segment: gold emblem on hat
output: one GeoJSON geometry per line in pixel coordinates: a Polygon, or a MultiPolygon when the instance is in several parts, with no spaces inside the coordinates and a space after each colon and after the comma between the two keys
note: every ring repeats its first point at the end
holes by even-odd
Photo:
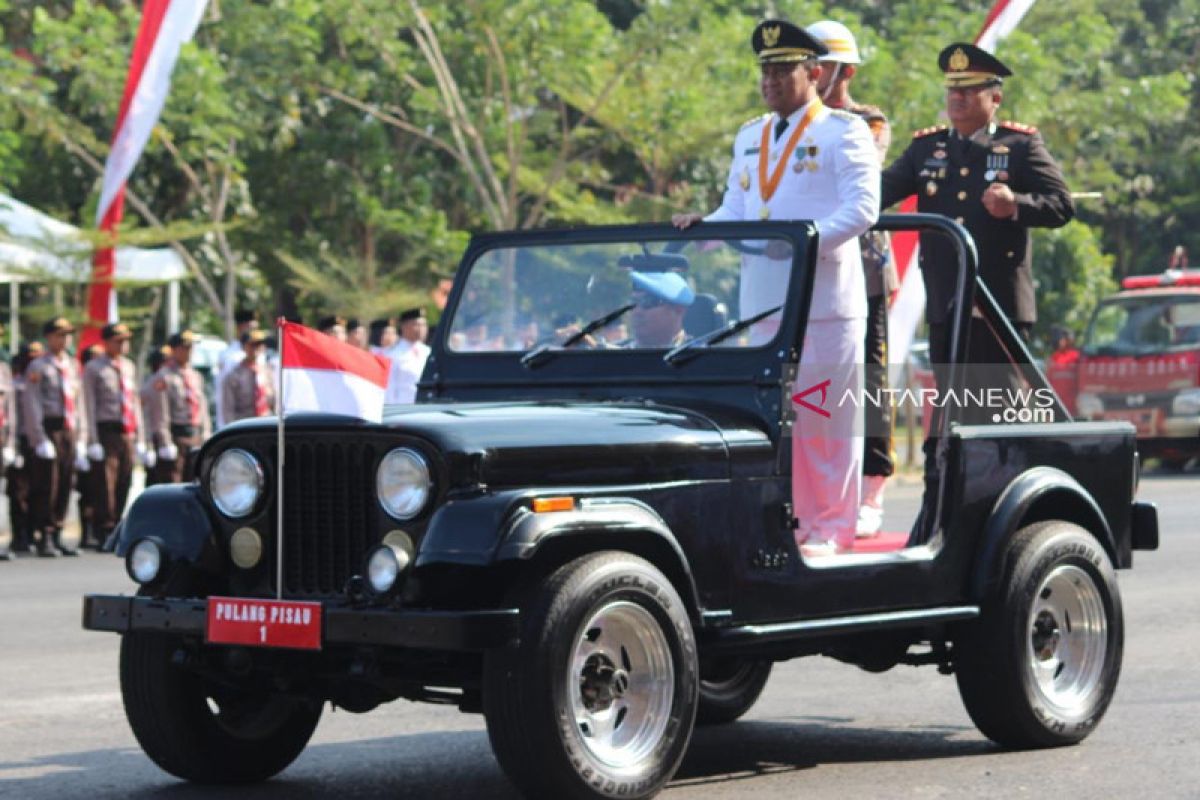
{"type": "Polygon", "coordinates": [[[762,28],[762,35],[764,46],[770,48],[775,46],[778,42],[781,34],[781,30],[780,26],[776,25],[762,28]]]}
{"type": "Polygon", "coordinates": [[[948,63],[951,70],[956,71],[964,71],[970,66],[970,60],[961,47],[955,50],[950,57],[948,63]]]}

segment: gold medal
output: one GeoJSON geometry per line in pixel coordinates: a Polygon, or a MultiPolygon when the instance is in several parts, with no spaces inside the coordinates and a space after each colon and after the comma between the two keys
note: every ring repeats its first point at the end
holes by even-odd
{"type": "Polygon", "coordinates": [[[770,212],[768,207],[764,205],[761,208],[759,213],[760,219],[765,220],[769,218],[770,212]]]}
{"type": "Polygon", "coordinates": [[[818,167],[818,163],[815,161],[807,161],[807,169],[811,172],[817,171],[818,167]]]}
{"type": "Polygon", "coordinates": [[[936,195],[938,189],[938,184],[934,181],[929,181],[926,185],[926,194],[931,197],[936,195]]]}
{"type": "Polygon", "coordinates": [[[744,168],[739,180],[740,185],[743,191],[750,189],[750,176],[748,168],[744,168]]]}

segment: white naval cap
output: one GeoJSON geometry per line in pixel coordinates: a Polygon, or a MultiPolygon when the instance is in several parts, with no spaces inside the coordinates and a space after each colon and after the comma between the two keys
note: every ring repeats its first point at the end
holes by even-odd
{"type": "Polygon", "coordinates": [[[849,29],[841,23],[831,20],[823,20],[807,27],[806,31],[813,38],[825,45],[829,52],[819,57],[821,61],[831,61],[849,64],[860,64],[861,60],[855,38],[849,29]]]}

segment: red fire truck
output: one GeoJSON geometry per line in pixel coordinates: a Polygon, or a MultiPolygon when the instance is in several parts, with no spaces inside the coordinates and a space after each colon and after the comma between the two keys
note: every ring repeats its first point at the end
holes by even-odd
{"type": "Polygon", "coordinates": [[[1161,274],[1125,278],[1120,292],[1102,301],[1092,315],[1077,364],[1077,394],[1074,405],[1079,419],[1127,420],[1136,426],[1141,455],[1159,457],[1167,466],[1180,467],[1200,452],[1200,270],[1170,269],[1161,274]]]}

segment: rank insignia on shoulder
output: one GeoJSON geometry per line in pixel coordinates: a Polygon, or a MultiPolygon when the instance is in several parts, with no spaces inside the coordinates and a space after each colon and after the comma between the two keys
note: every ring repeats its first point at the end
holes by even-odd
{"type": "Polygon", "coordinates": [[[948,125],[939,125],[925,128],[915,131],[912,138],[917,139],[921,138],[948,130],[948,125]]]}
{"type": "Polygon", "coordinates": [[[829,109],[831,116],[847,121],[850,121],[861,118],[857,115],[842,109],[836,109],[833,108],[829,109]]]}
{"type": "Polygon", "coordinates": [[[1013,121],[1005,121],[1000,123],[1000,127],[1018,132],[1032,135],[1038,133],[1038,129],[1036,127],[1013,121]]]}
{"type": "Polygon", "coordinates": [[[739,131],[757,123],[762,122],[769,118],[770,114],[764,114],[752,118],[741,125],[739,131]]]}

